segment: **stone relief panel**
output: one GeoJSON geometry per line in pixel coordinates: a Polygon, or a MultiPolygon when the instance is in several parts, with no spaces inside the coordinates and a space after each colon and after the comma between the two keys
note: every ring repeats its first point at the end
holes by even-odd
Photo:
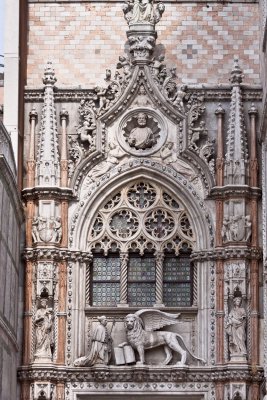
{"type": "Polygon", "coordinates": [[[90,327],[86,341],[85,346],[86,355],[79,358],[74,361],[74,366],[78,367],[85,366],[118,365],[162,365],[174,364],[182,367],[187,364],[194,365],[205,364],[205,360],[197,357],[193,354],[195,347],[193,344],[196,327],[196,322],[193,316],[189,318],[180,316],[180,314],[172,314],[160,311],[154,308],[137,311],[135,314],[129,314],[124,317],[119,317],[116,315],[107,317],[103,316],[99,317],[87,318],[87,325],[90,327]],[[153,339],[153,344],[148,342],[153,339]]]}
{"type": "Polygon", "coordinates": [[[48,307],[49,300],[45,298],[41,298],[39,301],[38,307],[35,314],[33,318],[34,329],[35,343],[35,347],[34,358],[35,362],[40,362],[44,363],[52,361],[52,348],[54,347],[53,324],[53,307],[48,307]]]}

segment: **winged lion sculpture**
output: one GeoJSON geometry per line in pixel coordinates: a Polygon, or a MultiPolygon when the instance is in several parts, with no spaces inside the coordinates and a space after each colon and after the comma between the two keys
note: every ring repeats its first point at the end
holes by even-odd
{"type": "MultiPolygon", "coordinates": [[[[145,350],[154,348],[160,346],[164,346],[166,357],[162,364],[166,365],[169,364],[173,356],[173,351],[181,355],[181,360],[175,364],[178,366],[182,366],[186,365],[188,354],[193,359],[202,363],[206,361],[192,354],[185,344],[182,336],[177,333],[166,331],[159,331],[157,330],[166,326],[176,324],[180,314],[172,314],[153,309],[142,309],[133,314],[128,314],[125,318],[125,325],[128,342],[137,351],[140,360],[136,363],[140,365],[145,364],[145,350]]],[[[118,346],[122,347],[128,343],[123,343],[118,346]]]]}

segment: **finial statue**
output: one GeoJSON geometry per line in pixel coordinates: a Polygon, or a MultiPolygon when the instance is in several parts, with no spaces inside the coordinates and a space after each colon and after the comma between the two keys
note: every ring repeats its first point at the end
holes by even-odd
{"type": "Polygon", "coordinates": [[[154,0],[128,0],[123,6],[123,11],[125,16],[126,22],[127,20],[129,26],[136,24],[150,24],[154,25],[159,22],[163,13],[165,9],[164,3],[160,2],[155,6],[154,4],[154,0]]]}

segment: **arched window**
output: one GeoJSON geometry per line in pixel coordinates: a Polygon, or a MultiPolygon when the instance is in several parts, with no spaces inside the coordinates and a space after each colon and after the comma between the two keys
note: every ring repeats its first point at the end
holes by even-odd
{"type": "Polygon", "coordinates": [[[165,305],[171,307],[187,307],[192,305],[193,293],[193,267],[190,257],[195,241],[189,218],[185,209],[171,193],[155,184],[143,180],[135,182],[119,191],[101,206],[92,222],[88,238],[88,249],[92,256],[91,266],[87,271],[87,304],[93,306],[104,307],[128,304],[135,307],[145,307],[165,305]]]}

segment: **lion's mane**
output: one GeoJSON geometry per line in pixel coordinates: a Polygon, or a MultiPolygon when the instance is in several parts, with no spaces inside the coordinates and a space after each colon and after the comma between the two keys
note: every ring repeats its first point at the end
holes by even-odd
{"type": "Polygon", "coordinates": [[[128,330],[126,325],[127,333],[127,338],[130,344],[134,347],[136,347],[138,344],[143,343],[144,339],[144,334],[145,332],[142,326],[142,323],[139,317],[133,314],[129,314],[126,318],[130,317],[134,319],[134,325],[133,329],[129,330],[128,330]]]}

